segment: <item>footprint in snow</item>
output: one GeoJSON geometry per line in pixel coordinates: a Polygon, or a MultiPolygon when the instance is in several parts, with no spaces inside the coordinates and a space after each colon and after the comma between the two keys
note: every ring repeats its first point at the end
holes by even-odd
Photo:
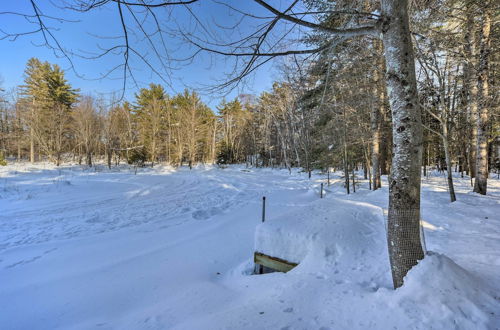
{"type": "Polygon", "coordinates": [[[204,220],[208,219],[213,216],[218,214],[221,213],[221,209],[217,207],[213,207],[207,210],[198,210],[192,213],[192,217],[197,220],[204,220]]]}
{"type": "Polygon", "coordinates": [[[210,216],[206,211],[202,210],[198,210],[192,213],[192,217],[197,220],[205,220],[209,218],[210,216]]]}
{"type": "Polygon", "coordinates": [[[14,268],[14,267],[30,263],[35,261],[41,258],[43,256],[36,256],[30,259],[24,260],[22,260],[17,262],[9,265],[5,267],[5,269],[14,268]]]}

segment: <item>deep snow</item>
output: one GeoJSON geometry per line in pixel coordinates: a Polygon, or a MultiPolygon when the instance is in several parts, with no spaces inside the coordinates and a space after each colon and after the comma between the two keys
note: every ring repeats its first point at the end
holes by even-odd
{"type": "Polygon", "coordinates": [[[457,203],[449,204],[444,175],[435,174],[423,180],[422,213],[428,256],[411,271],[401,289],[392,291],[384,230],[387,204],[387,187],[373,193],[364,181],[355,194],[345,195],[340,178],[335,175],[324,199],[319,199],[318,186],[326,177],[317,172],[310,181],[304,173],[234,166],[223,170],[209,167],[192,170],[163,167],[134,171],[124,166],[108,171],[103,167],[90,170],[76,166],[53,167],[49,165],[14,164],[0,169],[0,329],[362,329],[500,329],[500,181],[489,179],[488,197],[471,193],[468,179],[456,178],[457,203]],[[255,247],[301,264],[287,274],[277,273],[252,276],[252,255],[255,247]],[[267,222],[260,225],[261,198],[267,196],[267,222]]]}

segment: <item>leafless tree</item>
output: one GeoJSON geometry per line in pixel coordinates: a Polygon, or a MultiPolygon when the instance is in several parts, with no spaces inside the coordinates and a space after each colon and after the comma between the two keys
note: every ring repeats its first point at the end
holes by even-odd
{"type": "Polygon", "coordinates": [[[90,168],[92,165],[92,156],[98,147],[100,140],[102,130],[101,126],[102,122],[96,110],[95,101],[91,96],[85,96],[80,101],[77,107],[72,111],[74,131],[76,140],[76,144],[82,148],[86,156],[86,163],[90,168]]]}
{"type": "MultiPolygon", "coordinates": [[[[222,87],[234,85],[272,59],[280,56],[317,54],[331,49],[340,40],[362,36],[382,39],[386,64],[386,84],[388,88],[388,98],[392,113],[394,154],[389,189],[389,209],[388,242],[394,286],[400,287],[408,270],[424,257],[420,241],[420,173],[422,137],[420,111],[417,93],[412,42],[409,24],[408,5],[407,0],[380,0],[380,11],[365,12],[354,7],[336,8],[334,3],[322,2],[322,9],[316,10],[309,3],[297,0],[291,1],[284,7],[276,7],[263,0],[254,0],[255,6],[265,10],[268,14],[256,14],[237,8],[233,2],[216,2],[246,20],[258,21],[255,30],[235,40],[229,41],[217,38],[204,24],[195,10],[198,0],[184,1],[106,0],[100,1],[75,0],[66,2],[65,8],[88,12],[104,6],[115,6],[122,29],[122,37],[116,45],[109,47],[92,58],[103,56],[120,50],[124,61],[116,67],[122,69],[124,84],[131,71],[130,60],[132,56],[140,60],[154,72],[163,77],[151,63],[151,59],[131,41],[131,32],[141,34],[150,45],[149,49],[162,66],[168,69],[168,51],[161,55],[159,48],[166,44],[153,42],[153,33],[145,30],[138,14],[149,18],[160,37],[172,33],[179,36],[195,50],[192,55],[184,59],[191,62],[202,52],[234,58],[234,68],[232,76],[223,83],[222,87]],[[193,29],[172,29],[158,22],[159,10],[169,10],[181,7],[192,15],[197,34],[193,29]],[[312,48],[305,47],[303,42],[291,43],[290,36],[303,30],[318,33],[323,36],[319,46],[312,48]],[[320,19],[333,13],[347,18],[339,25],[320,19]],[[138,28],[132,28],[130,24],[136,24],[138,28]]],[[[31,1],[38,30],[48,45],[60,51],[63,55],[67,54],[44,22],[49,18],[43,17],[35,0],[31,1]]],[[[224,30],[224,25],[218,24],[219,29],[224,30]]],[[[197,9],[203,10],[202,2],[197,9]]]]}

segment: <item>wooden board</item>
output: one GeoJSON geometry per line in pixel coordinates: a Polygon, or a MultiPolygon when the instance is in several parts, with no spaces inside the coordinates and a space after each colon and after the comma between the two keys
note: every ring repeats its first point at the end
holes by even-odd
{"type": "Polygon", "coordinates": [[[289,271],[298,265],[298,264],[294,263],[278,258],[270,256],[267,255],[259,252],[255,252],[254,255],[254,263],[257,264],[273,269],[280,272],[285,272],[285,273],[289,271]]]}

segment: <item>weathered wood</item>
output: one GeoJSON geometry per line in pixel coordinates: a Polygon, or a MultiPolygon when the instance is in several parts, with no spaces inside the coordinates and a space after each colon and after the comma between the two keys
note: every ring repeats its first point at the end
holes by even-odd
{"type": "Polygon", "coordinates": [[[298,265],[298,264],[294,263],[278,258],[270,256],[267,255],[259,252],[255,252],[254,255],[254,263],[266,267],[273,269],[280,272],[287,272],[289,271],[298,265]]]}

